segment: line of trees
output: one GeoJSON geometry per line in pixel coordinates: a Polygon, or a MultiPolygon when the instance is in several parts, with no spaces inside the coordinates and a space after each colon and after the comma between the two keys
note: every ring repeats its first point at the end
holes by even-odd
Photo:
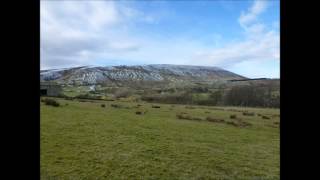
{"type": "Polygon", "coordinates": [[[151,102],[169,103],[184,104],[211,105],[237,106],[258,107],[273,107],[277,108],[280,107],[280,99],[279,88],[272,86],[250,85],[243,86],[235,86],[228,89],[223,89],[217,90],[213,92],[210,92],[208,97],[204,99],[197,99],[191,95],[198,92],[193,92],[189,90],[174,93],[156,94],[151,94],[143,95],[140,99],[151,102]]]}

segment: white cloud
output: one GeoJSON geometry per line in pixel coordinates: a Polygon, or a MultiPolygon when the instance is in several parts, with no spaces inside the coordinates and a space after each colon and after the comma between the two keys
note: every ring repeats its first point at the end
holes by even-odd
{"type": "Polygon", "coordinates": [[[238,20],[239,23],[245,33],[244,40],[240,41],[233,42],[228,44],[223,47],[212,49],[202,53],[195,54],[189,63],[196,64],[209,65],[218,66],[226,68],[234,66],[238,63],[252,61],[279,60],[279,53],[280,37],[278,32],[272,29],[267,30],[266,25],[258,21],[257,20],[259,15],[266,10],[267,5],[266,1],[256,0],[246,13],[242,12],[238,20]]]}
{"type": "Polygon", "coordinates": [[[239,22],[241,26],[245,28],[247,25],[256,20],[258,16],[266,10],[267,6],[267,1],[263,0],[256,0],[248,11],[249,12],[242,12],[239,18],[239,22]]]}
{"type": "Polygon", "coordinates": [[[102,58],[100,54],[114,54],[139,50],[139,45],[135,39],[131,37],[127,27],[127,23],[134,21],[141,21],[149,23],[155,22],[152,16],[148,16],[136,10],[129,7],[119,5],[112,1],[41,1],[41,67],[42,69],[68,66],[94,64],[98,58],[102,58]]]}

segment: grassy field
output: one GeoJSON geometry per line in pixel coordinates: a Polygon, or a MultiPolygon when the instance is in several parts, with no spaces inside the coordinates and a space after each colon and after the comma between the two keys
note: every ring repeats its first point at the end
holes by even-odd
{"type": "Polygon", "coordinates": [[[151,108],[156,104],[141,103],[139,108],[138,103],[97,101],[88,102],[70,101],[59,99],[61,107],[55,107],[41,104],[41,179],[105,179],[279,179],[279,157],[279,121],[279,109],[240,108],[232,107],[213,107],[157,104],[161,108],[151,108]],[[190,120],[177,118],[176,114],[183,114],[193,118],[190,120]],[[205,119],[209,117],[222,120],[224,122],[212,122],[205,119]],[[243,115],[242,111],[255,112],[254,116],[243,115]],[[237,122],[246,122],[248,126],[239,126],[237,122]],[[136,111],[147,112],[142,115],[136,114],[136,111]],[[112,108],[111,104],[116,104],[121,106],[112,108]],[[229,115],[236,115],[236,119],[232,119],[229,115]],[[261,116],[265,116],[271,119],[265,119],[261,116]],[[104,103],[107,107],[100,107],[104,103]]]}

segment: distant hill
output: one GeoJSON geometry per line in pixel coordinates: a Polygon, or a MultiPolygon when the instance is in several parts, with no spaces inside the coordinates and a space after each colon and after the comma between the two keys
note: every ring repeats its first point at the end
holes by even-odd
{"type": "Polygon", "coordinates": [[[40,75],[41,81],[53,81],[61,84],[78,85],[94,85],[101,84],[109,86],[121,86],[135,84],[161,84],[184,83],[195,83],[199,82],[203,83],[224,82],[231,80],[247,79],[247,78],[226,70],[217,67],[203,66],[175,65],[161,64],[157,64],[155,65],[125,66],[115,66],[97,67],[87,66],[61,69],[41,70],[40,75]]]}

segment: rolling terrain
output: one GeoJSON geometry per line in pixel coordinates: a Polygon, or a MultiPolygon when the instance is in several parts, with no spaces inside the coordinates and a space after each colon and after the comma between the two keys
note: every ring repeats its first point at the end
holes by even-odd
{"type": "Polygon", "coordinates": [[[279,109],[258,108],[219,107],[160,104],[140,102],[81,100],[67,100],[60,98],[55,98],[61,105],[57,107],[49,106],[41,102],[41,119],[40,123],[41,145],[41,179],[269,179],[279,179],[280,165],[280,137],[279,132],[280,114],[279,109]]]}
{"type": "Polygon", "coordinates": [[[92,85],[103,84],[109,86],[119,86],[140,83],[155,83],[159,84],[164,83],[164,84],[177,83],[204,82],[210,83],[218,81],[223,81],[235,79],[247,79],[244,77],[217,67],[201,66],[175,65],[159,64],[157,65],[127,66],[118,66],[96,67],[89,66],[70,68],[62,69],[42,70],[40,75],[41,81],[53,81],[61,84],[78,85],[92,85]]]}

